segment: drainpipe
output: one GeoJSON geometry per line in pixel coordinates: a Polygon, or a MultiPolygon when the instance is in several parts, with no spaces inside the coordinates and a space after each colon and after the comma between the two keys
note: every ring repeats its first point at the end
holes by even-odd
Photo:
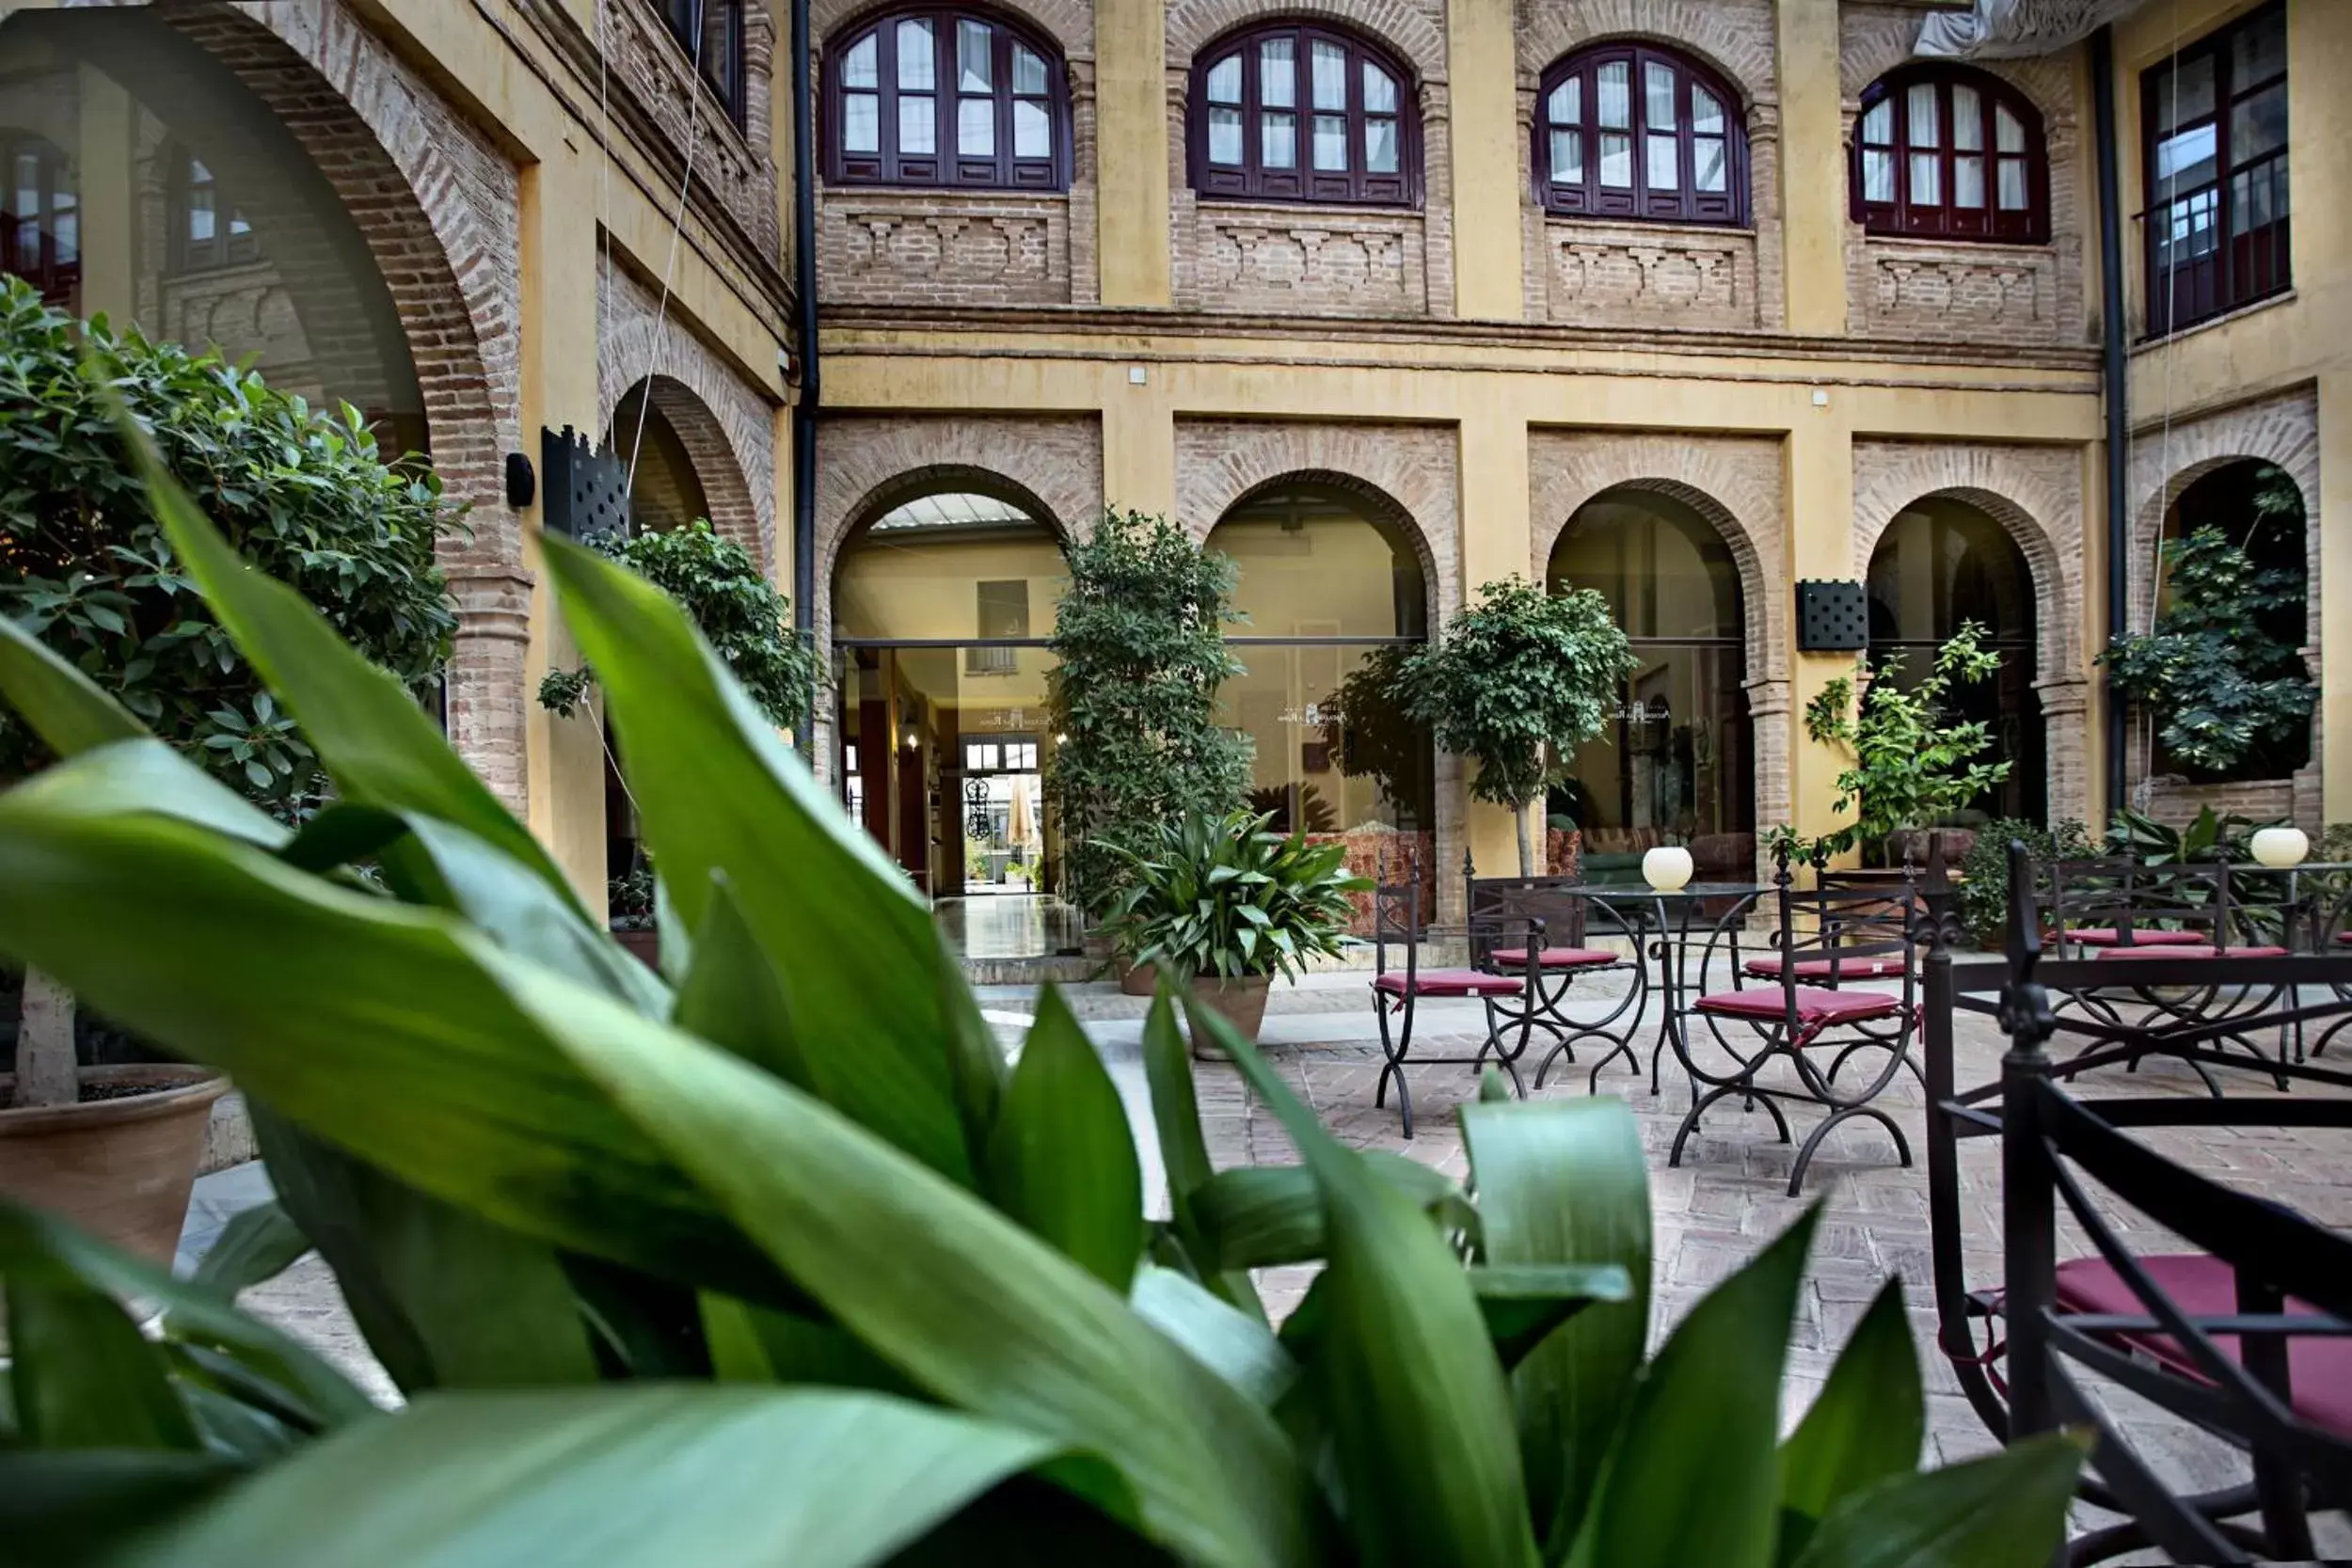
{"type": "MultiPolygon", "coordinates": [[[[2119,144],[2111,26],[2102,25],[2090,38],[2090,68],[2094,87],[2095,151],[2098,177],[2106,474],[2106,617],[2110,639],[2126,633],[2128,617],[2127,578],[2129,531],[2127,483],[2128,423],[2125,298],[2122,214],[2120,211],[2119,144]]],[[[2110,667],[2106,673],[2106,811],[2109,818],[2126,804],[2126,709],[2110,667]]]]}
{"type": "MultiPolygon", "coordinates": [[[[792,597],[795,627],[814,659],[818,651],[815,622],[816,580],[815,503],[818,423],[820,391],[818,337],[817,231],[813,141],[810,0],[791,0],[789,26],[791,111],[793,115],[794,273],[801,392],[794,420],[792,451],[794,570],[792,597]]],[[[817,708],[814,691],[798,730],[803,755],[814,762],[817,708]]]]}

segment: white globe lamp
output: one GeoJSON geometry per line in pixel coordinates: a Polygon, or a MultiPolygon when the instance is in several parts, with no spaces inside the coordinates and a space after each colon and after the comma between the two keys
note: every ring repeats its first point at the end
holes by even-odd
{"type": "Polygon", "coordinates": [[[1688,885],[1693,874],[1694,863],[1689,848],[1677,846],[1661,846],[1648,849],[1645,854],[1642,866],[1645,879],[1653,889],[1661,893],[1677,892],[1688,885]]]}
{"type": "Polygon", "coordinates": [[[2308,855],[2310,847],[2308,836],[2300,830],[2293,827],[2271,827],[2257,831],[2252,836],[2249,847],[2254,860],[2264,866],[2280,869],[2292,867],[2303,862],[2308,855]]]}

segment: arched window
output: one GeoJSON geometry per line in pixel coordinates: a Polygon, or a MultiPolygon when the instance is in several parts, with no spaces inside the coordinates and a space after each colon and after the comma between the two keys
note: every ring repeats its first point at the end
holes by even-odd
{"type": "Polygon", "coordinates": [[[177,269],[183,273],[254,261],[260,258],[259,240],[244,212],[230,199],[209,166],[191,154],[181,152],[173,157],[172,230],[177,269]]]}
{"type": "Polygon", "coordinates": [[[727,109],[730,118],[739,130],[744,125],[746,95],[744,76],[743,0],[660,0],[664,21],[672,35],[727,109]]]}
{"type": "Polygon", "coordinates": [[[1587,47],[1558,61],[1541,79],[1534,164],[1538,198],[1549,212],[1579,216],[1730,225],[1747,221],[1748,183],[1747,142],[1737,94],[1718,76],[1694,62],[1654,47],[1618,42],[1587,47]]]}
{"type": "Polygon", "coordinates": [[[1068,185],[1070,141],[1067,87],[1062,58],[1052,46],[999,20],[957,10],[928,8],[889,13],[844,36],[828,49],[825,103],[828,180],[844,183],[1061,190],[1068,185]]]}
{"type": "Polygon", "coordinates": [[[0,271],[23,277],[53,304],[71,308],[80,277],[78,191],[69,159],[53,144],[29,133],[0,128],[0,271]]]}
{"type": "Polygon", "coordinates": [[[1188,142],[1193,189],[1204,195],[1263,199],[1408,205],[1420,195],[1420,130],[1410,73],[1386,53],[1350,33],[1294,23],[1249,29],[1201,51],[1191,76],[1188,142]]]}
{"type": "Polygon", "coordinates": [[[2049,238],[2048,167],[2041,117],[2024,98],[1994,76],[1964,68],[1940,65],[1903,69],[1881,78],[1865,90],[1852,161],[1852,197],[1857,212],[1869,233],[2042,244],[2049,238]]]}

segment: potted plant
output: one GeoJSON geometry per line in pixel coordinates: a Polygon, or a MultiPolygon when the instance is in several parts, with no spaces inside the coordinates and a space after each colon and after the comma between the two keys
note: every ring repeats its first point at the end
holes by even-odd
{"type": "MultiPolygon", "coordinates": [[[[548,576],[601,673],[652,844],[694,950],[676,997],[638,966],[596,966],[603,942],[548,856],[429,731],[371,691],[320,744],[341,777],[372,791],[417,779],[404,846],[463,856],[484,879],[356,895],[340,838],[297,866],[261,852],[173,778],[119,805],[122,754],[52,708],[63,777],[0,792],[0,950],[37,962],[181,1050],[230,1070],[260,1107],[284,1225],[316,1244],[406,1402],[385,1413],[306,1346],[205,1289],[0,1204],[0,1284],[64,1330],[20,1339],[7,1464],[9,1547],[25,1560],[329,1563],[537,1560],[618,1563],[1139,1561],[1319,1568],[1341,1564],[2043,1563],[2060,1547],[2082,1446],[2061,1434],[1922,1473],[1927,1405],[1899,1281],[1885,1281],[1784,1443],[1785,1376],[1817,1215],[1806,1214],[1697,1303],[1653,1350],[1652,1228],[1642,1136],[1622,1100],[1581,1097],[1463,1105],[1467,1181],[1341,1140],[1221,1018],[1194,1010],[1298,1151],[1292,1165],[1216,1170],[1170,1002],[1156,1002],[1140,1046],[1166,1206],[1151,1205],[1124,1095],[1050,988],[1014,1063],[999,1052],[927,911],[701,650],[675,605],[612,563],[550,539],[548,576]],[[1315,1289],[1276,1331],[1249,1271],[1319,1261],[1315,1289]],[[109,1296],[134,1290],[168,1303],[156,1338],[139,1336],[109,1296]]],[[[312,618],[278,693],[297,712],[346,691],[359,660],[312,618]]],[[[185,551],[223,603],[259,586],[190,518],[185,551]]]]}
{"type": "Polygon", "coordinates": [[[1118,848],[1151,844],[1159,828],[1192,810],[1220,815],[1242,807],[1248,781],[1248,745],[1218,723],[1217,688],[1241,667],[1223,641],[1236,570],[1229,557],[1205,552],[1171,520],[1110,510],[1088,537],[1069,546],[1070,581],[1056,610],[1047,703],[1056,742],[1045,763],[1043,789],[1066,844],[1061,894],[1092,921],[1106,915],[1121,894],[1131,865],[1118,848]]]}
{"type": "MultiPolygon", "coordinates": [[[[124,452],[113,403],[148,432],[169,470],[199,496],[246,562],[300,591],[366,658],[423,702],[436,692],[456,622],[433,549],[457,514],[421,458],[386,459],[356,409],[316,410],[235,364],[52,309],[22,280],[0,283],[0,660],[24,673],[63,661],[53,681],[107,694],[119,737],[153,736],[286,830],[318,813],[327,785],[310,743],[188,580],[124,452]],[[85,371],[85,358],[105,370],[104,384],[85,371]]],[[[212,1108],[227,1085],[209,1069],[165,1061],[93,1067],[78,1052],[75,996],[36,966],[24,974],[13,1073],[0,1076],[0,1190],[167,1259],[176,1245],[212,1108]]],[[[0,705],[0,782],[38,774],[56,758],[25,719],[0,705]]]]}
{"type": "Polygon", "coordinates": [[[1520,875],[1536,876],[1530,810],[1562,776],[1577,747],[1599,733],[1616,714],[1625,679],[1639,666],[1602,594],[1579,588],[1554,594],[1515,576],[1482,587],[1479,601],[1453,617],[1438,641],[1406,659],[1400,676],[1406,711],[1430,726],[1438,748],[1478,762],[1471,796],[1511,809],[1516,819],[1520,875]]]}
{"type": "Polygon", "coordinates": [[[1836,812],[1856,811],[1855,820],[1821,841],[1834,853],[1860,847],[1867,856],[1883,856],[1887,864],[1925,860],[1928,832],[1940,831],[1947,863],[1957,863],[1975,837],[1943,826],[1987,789],[2008,779],[2012,763],[1974,761],[1993,745],[1989,726],[1980,721],[1954,721],[1946,715],[1943,701],[1955,685],[1985,679],[1997,671],[2001,655],[1982,646],[1985,629],[1968,621],[1939,648],[1931,673],[1907,688],[1899,682],[1899,656],[1874,670],[1865,658],[1858,672],[1868,683],[1857,709],[1852,677],[1840,677],[1826,684],[1804,710],[1807,734],[1817,742],[1844,746],[1854,760],[1837,778],[1836,812]]]}
{"type": "MultiPolygon", "coordinates": [[[[706,518],[697,518],[678,529],[592,535],[587,546],[631,568],[675,599],[770,722],[787,732],[805,724],[816,687],[816,662],[806,645],[791,629],[789,601],[771,586],[748,549],[716,531],[706,518]]],[[[653,964],[658,954],[658,923],[650,863],[640,854],[637,864],[608,881],[609,927],[624,948],[653,964]]],[[[566,720],[584,707],[596,687],[595,670],[585,663],[574,669],[551,669],[543,678],[536,697],[541,706],[566,720]]]]}
{"type": "Polygon", "coordinates": [[[1127,884],[1104,929],[1131,972],[1149,976],[1163,969],[1254,1041],[1262,1022],[1271,975],[1293,974],[1310,958],[1336,956],[1354,915],[1351,895],[1373,885],[1346,869],[1343,843],[1311,844],[1303,832],[1285,835],[1267,831],[1273,814],[1216,816],[1196,811],[1160,828],[1153,841],[1139,850],[1115,845],[1112,851],[1127,865],[1127,884]]]}

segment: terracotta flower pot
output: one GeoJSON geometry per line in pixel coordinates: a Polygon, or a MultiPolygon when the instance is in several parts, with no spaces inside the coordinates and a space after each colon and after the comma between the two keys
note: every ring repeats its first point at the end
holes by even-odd
{"type": "Polygon", "coordinates": [[[1112,960],[1121,993],[1132,996],[1152,996],[1156,990],[1158,972],[1155,966],[1133,964],[1123,958],[1115,957],[1112,960]]]}
{"type": "MultiPolygon", "coordinates": [[[[60,1106],[0,1110],[0,1193],[167,1266],[174,1258],[205,1141],[213,1103],[230,1087],[228,1080],[204,1069],[167,1064],[83,1068],[80,1075],[85,1093],[96,1090],[119,1096],[60,1106]]],[[[13,1091],[13,1076],[0,1074],[0,1097],[13,1091]]]]}
{"type": "MultiPolygon", "coordinates": [[[[1263,974],[1229,979],[1208,976],[1197,977],[1192,984],[1193,998],[1223,1018],[1252,1045],[1258,1041],[1267,1001],[1269,978],[1263,974]]],[[[1222,1060],[1226,1053],[1195,1037],[1192,1042],[1193,1055],[1199,1060],[1222,1060]]]]}
{"type": "Polygon", "coordinates": [[[649,968],[659,971],[660,963],[659,932],[656,927],[631,929],[615,929],[611,933],[619,945],[638,958],[649,968]]]}

